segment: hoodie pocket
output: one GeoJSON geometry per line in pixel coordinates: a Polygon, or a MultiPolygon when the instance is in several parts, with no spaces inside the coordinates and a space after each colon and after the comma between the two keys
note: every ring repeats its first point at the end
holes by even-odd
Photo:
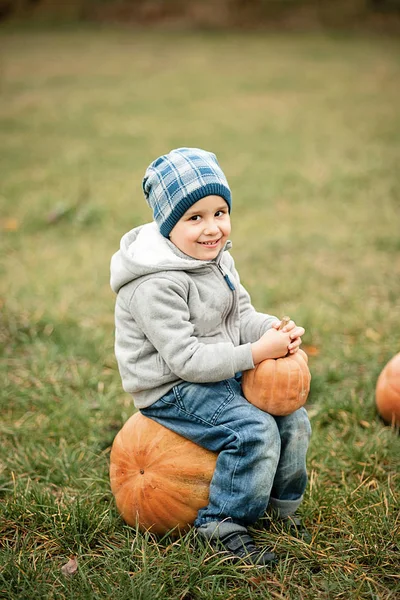
{"type": "Polygon", "coordinates": [[[168,375],[172,372],[171,371],[166,363],[163,359],[161,355],[157,353],[156,357],[156,361],[158,372],[163,376],[168,375]]]}

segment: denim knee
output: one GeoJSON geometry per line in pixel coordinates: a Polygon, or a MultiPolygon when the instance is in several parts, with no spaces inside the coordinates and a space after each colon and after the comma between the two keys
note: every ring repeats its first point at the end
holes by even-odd
{"type": "Polygon", "coordinates": [[[296,438],[299,439],[304,439],[305,441],[309,441],[311,434],[311,426],[306,409],[303,407],[289,415],[282,417],[276,417],[276,422],[281,436],[290,439],[296,438]]]}
{"type": "MultiPolygon", "coordinates": [[[[302,438],[308,442],[310,440],[312,431],[310,421],[306,410],[304,407],[294,412],[292,416],[293,420],[291,427],[294,433],[298,438],[302,438]]],[[[288,422],[291,423],[291,421],[288,422]]]]}
{"type": "Polygon", "coordinates": [[[270,459],[274,458],[278,463],[281,450],[281,438],[278,426],[274,418],[269,414],[261,410],[257,409],[258,413],[256,416],[256,420],[244,427],[242,431],[246,434],[247,442],[253,446],[259,444],[261,453],[270,459]]]}

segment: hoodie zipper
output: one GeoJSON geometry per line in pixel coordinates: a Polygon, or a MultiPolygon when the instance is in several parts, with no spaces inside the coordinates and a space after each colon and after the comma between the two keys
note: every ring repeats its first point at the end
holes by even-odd
{"type": "Polygon", "coordinates": [[[233,341],[233,335],[231,331],[231,327],[229,325],[229,320],[228,316],[231,312],[233,308],[235,300],[234,301],[235,295],[235,287],[233,283],[229,277],[227,273],[225,273],[223,269],[218,262],[216,264],[217,268],[223,277],[227,285],[231,291],[231,300],[228,307],[223,316],[222,321],[225,325],[226,331],[229,338],[233,341]]]}
{"type": "Polygon", "coordinates": [[[222,275],[225,281],[232,292],[233,292],[235,291],[235,287],[233,283],[230,279],[228,275],[225,273],[220,265],[221,264],[216,263],[218,268],[222,275]]]}

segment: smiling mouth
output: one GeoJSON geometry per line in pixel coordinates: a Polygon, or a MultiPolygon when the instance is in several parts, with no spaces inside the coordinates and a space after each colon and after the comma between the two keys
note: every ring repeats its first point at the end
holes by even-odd
{"type": "Polygon", "coordinates": [[[221,237],[220,239],[212,241],[204,242],[197,242],[200,244],[204,246],[213,247],[217,245],[220,241],[221,237]]]}

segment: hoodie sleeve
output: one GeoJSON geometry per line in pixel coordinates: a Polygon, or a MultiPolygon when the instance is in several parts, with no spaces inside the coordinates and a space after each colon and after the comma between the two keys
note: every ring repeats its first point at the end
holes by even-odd
{"type": "Polygon", "coordinates": [[[276,317],[268,314],[257,312],[251,302],[250,295],[241,283],[239,274],[235,267],[233,258],[230,254],[226,253],[226,257],[229,262],[228,267],[232,272],[237,282],[239,282],[239,303],[240,325],[240,344],[252,343],[258,340],[267,330],[271,328],[273,323],[280,320],[276,317]]]}
{"type": "Polygon", "coordinates": [[[244,287],[240,283],[239,298],[240,324],[240,340],[242,344],[247,343],[252,343],[258,340],[267,330],[271,328],[273,323],[280,320],[277,317],[270,315],[257,312],[251,303],[250,296],[244,287]]]}
{"type": "Polygon", "coordinates": [[[187,292],[181,284],[167,277],[149,278],[138,285],[130,301],[129,309],[133,317],[143,332],[162,357],[170,369],[175,375],[183,380],[195,383],[217,382],[233,377],[237,372],[254,368],[250,343],[235,347],[231,342],[200,343],[194,335],[194,328],[190,321],[190,316],[186,296],[187,292]]]}

